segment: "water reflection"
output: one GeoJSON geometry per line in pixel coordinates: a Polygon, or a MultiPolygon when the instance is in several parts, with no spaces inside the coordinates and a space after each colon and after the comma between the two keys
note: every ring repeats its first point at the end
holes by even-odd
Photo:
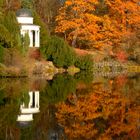
{"type": "Polygon", "coordinates": [[[57,109],[56,117],[60,126],[64,129],[65,135],[67,136],[67,140],[89,140],[93,139],[102,140],[106,139],[109,140],[116,140],[125,139],[136,140],[140,139],[140,85],[139,87],[140,81],[140,77],[137,75],[127,78],[126,75],[118,75],[120,76],[109,79],[103,79],[102,77],[98,77],[98,82],[97,79],[93,81],[91,86],[92,90],[84,92],[88,94],[81,94],[81,90],[78,90],[74,97],[73,94],[68,96],[66,102],[60,102],[56,105],[57,109]]]}
{"type": "Polygon", "coordinates": [[[84,73],[79,73],[74,76],[66,75],[56,75],[53,80],[47,81],[43,79],[28,79],[12,80],[6,79],[0,80],[0,139],[2,140],[6,139],[23,140],[91,140],[93,139],[98,140],[102,140],[106,139],[109,140],[130,139],[135,140],[140,139],[140,85],[140,75],[134,75],[128,76],[123,74],[116,77],[106,78],[100,77],[96,77],[96,79],[92,79],[93,77],[92,75],[84,73]]]}
{"type": "Polygon", "coordinates": [[[39,111],[39,91],[31,91],[28,93],[23,95],[23,101],[21,105],[20,106],[20,115],[18,115],[17,120],[21,125],[25,125],[25,124],[27,125],[28,123],[26,122],[29,122],[33,120],[33,115],[34,113],[38,113],[39,111]]]}

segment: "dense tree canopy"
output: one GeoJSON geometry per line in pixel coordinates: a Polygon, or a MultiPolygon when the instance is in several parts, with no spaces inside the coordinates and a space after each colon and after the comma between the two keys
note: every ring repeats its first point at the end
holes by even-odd
{"type": "Polygon", "coordinates": [[[87,0],[85,1],[81,0],[67,0],[62,8],[60,8],[59,13],[59,14],[56,19],[57,25],[55,31],[57,33],[64,37],[66,39],[74,46],[86,48],[100,48],[103,46],[111,46],[109,45],[117,46],[121,41],[122,37],[126,34],[130,32],[135,32],[139,27],[140,29],[140,6],[138,2],[140,1],[136,0],[113,0],[115,1],[107,0],[87,0]]]}

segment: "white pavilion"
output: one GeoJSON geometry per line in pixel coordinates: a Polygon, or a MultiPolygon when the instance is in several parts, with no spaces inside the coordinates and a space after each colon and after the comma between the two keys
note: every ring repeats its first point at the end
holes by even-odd
{"type": "Polygon", "coordinates": [[[19,122],[29,122],[33,120],[33,114],[38,113],[39,111],[39,91],[31,91],[28,93],[29,97],[29,101],[28,105],[25,105],[24,101],[20,106],[20,115],[18,115],[17,120],[19,122]]]}
{"type": "Polygon", "coordinates": [[[17,20],[20,25],[20,31],[22,36],[24,37],[25,33],[28,33],[30,39],[30,43],[29,47],[40,47],[40,26],[36,25],[33,24],[33,17],[31,11],[28,9],[21,9],[16,12],[17,20]]]}

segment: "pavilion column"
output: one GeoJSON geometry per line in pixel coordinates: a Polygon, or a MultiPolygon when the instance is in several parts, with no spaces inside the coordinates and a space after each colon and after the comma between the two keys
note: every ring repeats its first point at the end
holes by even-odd
{"type": "Polygon", "coordinates": [[[40,47],[40,29],[38,32],[38,47],[40,47]]]}
{"type": "Polygon", "coordinates": [[[39,47],[38,44],[38,30],[36,30],[35,33],[35,45],[36,43],[35,47],[39,47]]]}
{"type": "Polygon", "coordinates": [[[39,47],[39,31],[37,29],[35,32],[35,47],[39,47]]]}
{"type": "Polygon", "coordinates": [[[33,34],[32,30],[29,30],[29,32],[30,44],[30,45],[28,46],[33,47],[33,34]]]}

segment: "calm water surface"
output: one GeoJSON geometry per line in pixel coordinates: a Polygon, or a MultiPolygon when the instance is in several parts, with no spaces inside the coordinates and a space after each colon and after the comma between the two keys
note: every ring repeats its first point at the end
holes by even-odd
{"type": "Polygon", "coordinates": [[[105,77],[93,76],[88,73],[79,73],[74,76],[66,75],[56,75],[53,80],[48,81],[44,79],[35,78],[31,79],[0,79],[0,140],[140,140],[140,74],[124,74],[109,78],[105,77]]]}

